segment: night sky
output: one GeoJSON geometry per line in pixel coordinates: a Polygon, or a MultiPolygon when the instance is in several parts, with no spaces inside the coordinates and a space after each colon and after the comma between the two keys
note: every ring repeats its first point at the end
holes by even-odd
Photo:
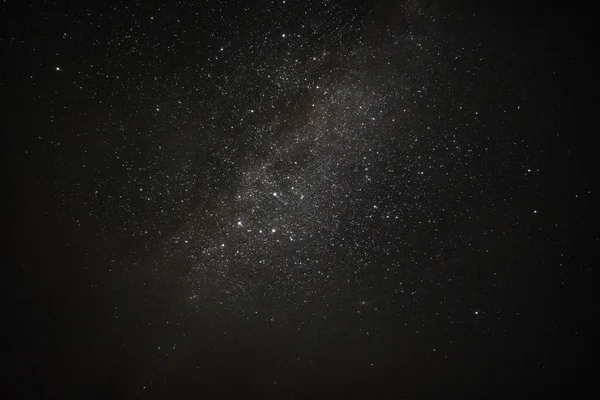
{"type": "Polygon", "coordinates": [[[524,398],[561,392],[578,399],[594,390],[593,327],[599,313],[593,294],[597,277],[599,235],[591,223],[596,169],[588,139],[598,129],[587,123],[597,111],[592,93],[591,64],[582,62],[579,49],[592,45],[583,10],[536,9],[503,1],[483,6],[473,1],[382,1],[300,0],[125,2],[28,2],[7,0],[0,7],[0,117],[4,208],[3,292],[8,294],[8,389],[16,391],[12,398],[279,398],[524,398]]]}

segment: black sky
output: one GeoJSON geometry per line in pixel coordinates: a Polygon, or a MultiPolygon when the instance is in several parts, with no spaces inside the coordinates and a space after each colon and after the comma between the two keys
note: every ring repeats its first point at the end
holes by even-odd
{"type": "Polygon", "coordinates": [[[598,235],[592,222],[596,173],[594,140],[596,105],[591,26],[584,10],[533,7],[506,2],[278,1],[119,2],[115,5],[60,2],[3,2],[0,15],[2,63],[0,86],[5,241],[4,282],[10,314],[6,322],[10,388],[21,398],[228,398],[233,395],[254,398],[522,398],[559,393],[579,399],[598,391],[592,376],[595,357],[592,326],[599,312],[593,294],[598,258],[598,235]]]}

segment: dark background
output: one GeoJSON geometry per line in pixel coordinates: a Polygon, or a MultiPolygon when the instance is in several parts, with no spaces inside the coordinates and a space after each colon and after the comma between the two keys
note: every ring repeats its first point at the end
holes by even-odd
{"type": "MultiPolygon", "coordinates": [[[[525,113],[512,119],[506,132],[493,128],[473,146],[475,154],[489,143],[494,152],[466,161],[491,178],[477,180],[473,193],[486,186],[489,200],[506,206],[489,213],[479,197],[456,203],[483,217],[473,221],[452,215],[440,216],[444,237],[474,237],[473,248],[460,245],[444,261],[447,270],[425,261],[437,238],[426,233],[411,249],[426,272],[410,272],[410,288],[419,294],[402,318],[391,312],[369,312],[357,326],[352,323],[358,302],[350,287],[335,299],[340,309],[326,325],[309,320],[307,332],[270,325],[266,320],[236,319],[236,312],[207,306],[192,314],[176,298],[186,297],[185,266],[157,272],[155,248],[165,248],[163,238],[138,235],[144,231],[178,232],[198,209],[219,209],[207,193],[228,193],[240,171],[261,157],[262,146],[245,138],[245,129],[220,135],[219,128],[229,124],[227,112],[217,115],[216,133],[189,148],[167,131],[170,125],[187,132],[217,108],[227,109],[230,105],[209,90],[188,99],[192,107],[179,111],[169,94],[161,92],[184,64],[210,56],[211,32],[234,36],[268,28],[270,3],[224,2],[221,16],[241,15],[241,33],[229,32],[225,23],[199,26],[188,9],[211,8],[210,2],[162,6],[152,2],[135,8],[138,16],[154,15],[161,29],[139,24],[131,34],[147,38],[136,46],[106,41],[131,24],[130,15],[109,5],[4,2],[1,7],[1,58],[0,114],[4,207],[3,292],[7,294],[8,317],[2,325],[6,333],[8,386],[15,398],[86,397],[222,398],[236,393],[251,397],[488,398],[557,395],[584,398],[597,396],[593,331],[598,309],[594,294],[597,275],[598,235],[593,223],[596,171],[594,140],[597,114],[594,38],[590,14],[579,7],[532,6],[515,2],[446,1],[418,6],[444,16],[443,27],[468,48],[478,48],[491,60],[480,76],[506,77],[507,81],[473,89],[473,93],[491,92],[510,103],[515,100],[500,88],[526,86],[525,113]],[[154,206],[132,197],[123,208],[111,200],[132,182],[172,188],[154,206]],[[204,179],[187,186],[186,178],[152,182],[155,171],[186,169],[182,160],[191,153],[204,179]],[[171,124],[149,112],[131,112],[158,104],[181,119],[171,124]],[[540,171],[529,181],[516,178],[527,159],[540,171]],[[132,174],[114,167],[116,158],[147,167],[132,174]],[[156,349],[165,338],[180,338],[169,356],[156,349]],[[148,154],[159,144],[168,151],[170,163],[148,154]],[[145,73],[165,79],[165,86],[147,84],[145,73]],[[452,327],[439,322],[437,315],[456,315],[452,327]],[[481,237],[480,226],[507,233],[481,237]],[[290,354],[309,355],[310,361],[290,362],[290,354]],[[364,339],[365,327],[373,327],[377,339],[364,339]],[[174,38],[174,18],[180,18],[181,36],[174,38]],[[262,15],[263,26],[252,25],[251,14],[262,15]],[[178,201],[168,216],[157,211],[178,201]],[[102,129],[125,132],[123,136],[102,134],[102,129]],[[129,46],[140,48],[140,56],[130,56],[129,46]],[[487,257],[482,248],[493,248],[495,256],[487,257]],[[98,188],[109,197],[91,196],[98,188]],[[522,139],[522,146],[501,144],[522,139]],[[209,143],[210,150],[196,151],[209,143]]],[[[343,10],[354,10],[374,38],[389,24],[397,24],[398,35],[428,26],[402,2],[352,2],[333,2],[343,10]]],[[[379,261],[356,282],[356,291],[373,305],[400,304],[401,300],[387,300],[396,282],[382,284],[376,268],[392,264],[394,256],[382,256],[374,245],[365,251],[379,261]]],[[[344,231],[337,237],[384,240],[394,229],[377,227],[344,231]]],[[[288,118],[302,116],[310,98],[296,92],[288,118]]],[[[481,117],[489,128],[502,117],[491,112],[481,117]]],[[[315,317],[323,306],[314,298],[306,312],[315,317]]],[[[373,196],[385,193],[390,181],[383,176],[373,196]]],[[[247,63],[250,57],[240,50],[238,63],[247,63]]],[[[258,302],[263,307],[283,310],[287,307],[258,302]]],[[[329,3],[313,8],[316,19],[329,3]]],[[[454,84],[469,86],[467,73],[454,84]]],[[[452,115],[451,105],[442,107],[444,116],[452,115]]],[[[241,309],[257,301],[239,300],[241,309]]],[[[344,263],[352,256],[332,254],[344,263]]],[[[192,83],[196,78],[182,74],[180,79],[192,83]]],[[[242,82],[232,90],[246,93],[242,82]]],[[[253,104],[238,96],[236,104],[253,104]]],[[[469,69],[469,58],[457,67],[469,69]]],[[[247,84],[261,92],[260,82],[247,84]]]]}

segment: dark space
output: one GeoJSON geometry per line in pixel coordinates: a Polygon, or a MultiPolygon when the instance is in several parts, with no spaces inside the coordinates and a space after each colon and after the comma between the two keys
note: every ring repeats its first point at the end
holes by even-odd
{"type": "Polygon", "coordinates": [[[597,279],[599,236],[593,220],[597,167],[594,143],[597,109],[591,13],[581,7],[530,6],[518,2],[293,0],[133,2],[8,2],[1,4],[0,117],[4,204],[3,282],[9,313],[3,327],[6,338],[6,389],[13,398],[274,398],[495,399],[549,397],[596,398],[594,326],[599,314],[594,292],[597,279]]]}

